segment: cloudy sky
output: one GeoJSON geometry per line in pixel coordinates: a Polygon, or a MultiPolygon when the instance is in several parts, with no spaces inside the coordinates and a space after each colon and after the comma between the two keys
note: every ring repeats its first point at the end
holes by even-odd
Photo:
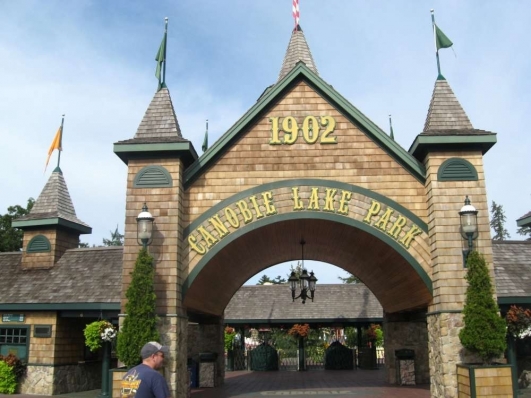
{"type": "MultiPolygon", "coordinates": [[[[126,167],[113,152],[113,142],[132,138],[156,90],[155,56],[163,34],[165,16],[169,17],[167,82],[184,137],[192,141],[196,151],[200,153],[207,118],[211,145],[256,101],[265,88],[276,81],[293,26],[290,0],[251,1],[246,0],[114,1],[0,1],[0,136],[2,141],[0,193],[0,213],[5,213],[10,205],[26,203],[27,198],[38,196],[58,161],[56,152],[43,174],[47,151],[60,122],[62,114],[66,114],[61,165],[78,217],[93,228],[93,234],[82,236],[82,241],[98,245],[117,227],[123,232],[126,167]]],[[[503,205],[511,238],[522,239],[516,232],[516,219],[531,210],[531,190],[529,182],[531,138],[529,116],[531,112],[531,49],[529,45],[531,4],[528,0],[506,2],[478,0],[340,1],[300,0],[301,24],[321,77],[377,124],[388,132],[388,114],[392,114],[395,140],[407,150],[422,130],[437,73],[429,8],[434,8],[437,24],[454,43],[453,49],[440,50],[442,70],[475,128],[497,132],[498,142],[485,156],[488,199],[503,205]]],[[[322,268],[320,282],[335,282],[340,270],[322,268]]],[[[287,274],[285,266],[267,271],[270,276],[287,274]]]]}

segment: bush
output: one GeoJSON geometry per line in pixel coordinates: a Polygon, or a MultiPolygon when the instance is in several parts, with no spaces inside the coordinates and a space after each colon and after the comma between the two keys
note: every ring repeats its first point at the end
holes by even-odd
{"type": "Polygon", "coordinates": [[[5,361],[0,361],[0,393],[7,394],[14,394],[17,386],[17,381],[15,373],[13,367],[8,365],[5,361]]]}
{"type": "Polygon", "coordinates": [[[467,261],[468,272],[465,278],[468,282],[466,293],[465,303],[463,312],[464,316],[463,320],[464,326],[459,333],[459,337],[462,345],[469,351],[478,355],[482,360],[484,364],[490,363],[504,352],[506,348],[506,324],[504,319],[499,316],[497,304],[493,296],[493,290],[492,281],[485,261],[482,255],[473,250],[468,256],[467,261]]]}
{"type": "Polygon", "coordinates": [[[7,356],[4,356],[0,354],[0,361],[7,363],[7,365],[13,368],[13,371],[15,375],[17,382],[25,375],[26,371],[26,366],[19,358],[12,354],[8,354],[7,356]]]}
{"type": "Polygon", "coordinates": [[[226,352],[227,352],[233,349],[233,344],[236,333],[234,328],[227,326],[224,331],[224,347],[226,352]]]}
{"type": "Polygon", "coordinates": [[[133,367],[141,362],[140,351],[144,344],[150,341],[158,341],[160,337],[157,328],[156,303],[156,295],[154,289],[154,274],[153,259],[148,253],[146,249],[141,249],[138,255],[133,272],[131,273],[132,279],[126,293],[127,303],[125,307],[126,315],[122,326],[118,334],[117,343],[117,354],[120,361],[124,363],[127,367],[133,367]]]}

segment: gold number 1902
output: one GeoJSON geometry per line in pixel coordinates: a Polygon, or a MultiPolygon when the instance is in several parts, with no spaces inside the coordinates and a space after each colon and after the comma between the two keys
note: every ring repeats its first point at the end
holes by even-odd
{"type": "MultiPolygon", "coordinates": [[[[302,136],[305,142],[309,144],[315,144],[318,140],[322,144],[337,144],[337,137],[331,135],[334,131],[336,124],[335,119],[330,116],[321,116],[318,121],[317,117],[313,116],[306,116],[302,125],[302,136]]],[[[291,116],[287,116],[281,121],[279,117],[270,117],[271,127],[271,138],[269,142],[272,145],[278,145],[285,144],[290,145],[295,143],[299,136],[299,126],[296,119],[291,116]],[[281,139],[280,135],[281,131],[283,135],[281,139]],[[282,129],[280,131],[280,124],[282,129]]]]}

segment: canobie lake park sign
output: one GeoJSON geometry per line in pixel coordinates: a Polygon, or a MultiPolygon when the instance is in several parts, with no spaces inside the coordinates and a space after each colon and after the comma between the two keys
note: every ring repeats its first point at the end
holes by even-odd
{"type": "Polygon", "coordinates": [[[225,200],[212,208],[200,217],[186,229],[185,234],[190,249],[200,255],[204,255],[211,248],[232,233],[247,225],[262,219],[290,213],[303,212],[312,212],[327,213],[356,220],[384,233],[407,250],[418,236],[427,231],[425,223],[408,210],[397,203],[375,192],[352,185],[324,180],[289,180],[264,185],[241,193],[225,200]]]}

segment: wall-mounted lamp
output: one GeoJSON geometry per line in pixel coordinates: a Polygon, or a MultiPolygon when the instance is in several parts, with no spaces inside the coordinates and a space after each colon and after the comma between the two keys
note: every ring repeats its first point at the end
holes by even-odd
{"type": "Polygon", "coordinates": [[[137,216],[137,242],[145,248],[152,243],[152,234],[154,218],[148,210],[146,203],[145,202],[142,208],[142,212],[137,216]]]}
{"type": "Polygon", "coordinates": [[[462,237],[467,241],[468,247],[463,251],[464,261],[466,267],[466,260],[469,254],[473,249],[473,242],[478,236],[478,231],[477,216],[478,212],[472,204],[466,195],[465,204],[459,212],[460,218],[460,230],[462,237]]]}

